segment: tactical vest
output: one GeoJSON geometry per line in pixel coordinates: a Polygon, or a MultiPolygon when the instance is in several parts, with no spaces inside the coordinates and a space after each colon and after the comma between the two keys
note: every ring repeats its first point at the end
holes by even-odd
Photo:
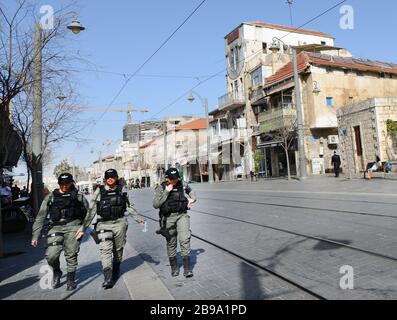
{"type": "Polygon", "coordinates": [[[49,206],[49,216],[51,221],[56,224],[59,223],[68,223],[74,220],[84,220],[87,212],[83,202],[78,200],[78,192],[76,188],[66,193],[62,193],[57,189],[53,191],[53,198],[49,206]]]}
{"type": "Polygon", "coordinates": [[[97,202],[97,214],[104,220],[115,220],[123,217],[127,207],[127,194],[122,192],[122,187],[117,186],[115,190],[107,190],[104,186],[100,186],[100,201],[97,202]]]}
{"type": "MultiPolygon", "coordinates": [[[[187,211],[188,209],[188,204],[189,202],[185,195],[184,190],[183,184],[180,180],[174,187],[174,188],[169,194],[166,201],[164,202],[160,208],[160,215],[168,216],[172,213],[182,213],[187,211]]],[[[165,181],[162,185],[163,190],[165,190],[166,186],[166,182],[165,181]]]]}

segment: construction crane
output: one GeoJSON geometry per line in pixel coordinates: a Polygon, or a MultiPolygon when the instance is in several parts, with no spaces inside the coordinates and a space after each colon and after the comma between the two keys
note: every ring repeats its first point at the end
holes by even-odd
{"type": "Polygon", "coordinates": [[[146,109],[132,109],[132,104],[130,101],[128,104],[128,109],[118,109],[98,108],[92,108],[78,107],[77,109],[78,111],[89,112],[126,112],[127,114],[127,124],[132,124],[132,112],[136,112],[145,113],[149,111],[146,109]]]}

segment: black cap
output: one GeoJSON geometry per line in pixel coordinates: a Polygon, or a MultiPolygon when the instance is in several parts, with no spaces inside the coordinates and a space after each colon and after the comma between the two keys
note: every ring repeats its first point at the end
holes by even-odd
{"type": "Polygon", "coordinates": [[[175,168],[169,168],[165,173],[165,177],[169,179],[176,180],[174,179],[178,179],[180,178],[178,170],[175,168]]]}
{"type": "Polygon", "coordinates": [[[111,177],[116,178],[118,178],[118,174],[116,170],[114,169],[109,169],[105,171],[105,179],[107,179],[111,177]]]}
{"type": "Polygon", "coordinates": [[[65,184],[74,183],[75,181],[73,180],[73,176],[69,173],[62,173],[58,178],[58,184],[61,185],[65,184]]]}

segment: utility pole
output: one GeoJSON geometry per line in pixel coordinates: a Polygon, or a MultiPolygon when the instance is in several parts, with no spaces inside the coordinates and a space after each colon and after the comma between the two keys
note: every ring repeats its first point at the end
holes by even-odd
{"type": "Polygon", "coordinates": [[[291,47],[292,53],[293,62],[294,70],[295,92],[296,106],[297,118],[298,136],[299,152],[300,174],[300,179],[307,179],[306,164],[305,150],[304,141],[304,134],[303,117],[303,113],[301,99],[300,82],[298,73],[297,54],[295,49],[291,47]]]}
{"type": "Polygon", "coordinates": [[[164,134],[163,139],[164,137],[164,170],[166,171],[168,169],[168,165],[167,154],[168,153],[167,148],[167,123],[168,122],[164,121],[163,128],[164,134]]]}
{"type": "Polygon", "coordinates": [[[287,4],[289,5],[290,18],[291,28],[293,25],[292,10],[292,8],[293,0],[287,0],[287,4]]]}
{"type": "MultiPolygon", "coordinates": [[[[3,241],[2,224],[2,215],[1,198],[0,200],[0,257],[3,257],[4,255],[3,241]]],[[[0,168],[0,187],[3,181],[3,170],[4,169],[0,168]]]]}
{"type": "Polygon", "coordinates": [[[44,187],[43,183],[42,164],[42,86],[42,52],[41,48],[42,42],[42,36],[40,24],[36,22],[35,29],[34,58],[34,65],[33,76],[34,80],[33,87],[34,98],[33,103],[32,139],[32,152],[34,169],[32,173],[32,183],[33,206],[36,215],[43,199],[43,191],[44,187]]]}
{"type": "Polygon", "coordinates": [[[204,104],[206,121],[207,137],[207,144],[208,164],[208,175],[209,183],[213,183],[213,170],[211,154],[211,138],[210,136],[211,134],[209,122],[208,107],[208,99],[206,98],[204,98],[204,104]]]}

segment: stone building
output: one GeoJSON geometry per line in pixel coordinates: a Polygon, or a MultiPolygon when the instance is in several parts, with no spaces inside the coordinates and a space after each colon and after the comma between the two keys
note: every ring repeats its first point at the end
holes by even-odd
{"type": "MultiPolygon", "coordinates": [[[[340,148],[338,133],[337,111],[340,107],[377,96],[386,97],[397,96],[397,65],[389,63],[349,57],[344,50],[343,55],[329,55],[326,50],[317,53],[301,52],[298,56],[298,66],[301,91],[304,127],[304,139],[307,170],[309,174],[320,174],[332,170],[331,158],[333,151],[340,148]]],[[[285,175],[285,153],[279,146],[279,141],[275,141],[272,136],[275,131],[285,126],[291,118],[296,119],[295,85],[294,83],[293,66],[290,62],[265,80],[261,86],[262,94],[260,98],[253,98],[250,103],[260,106],[262,110],[258,115],[259,126],[258,148],[265,156],[267,173],[272,176],[285,175]]],[[[293,142],[289,152],[292,170],[298,173],[299,167],[297,144],[293,142]]]]}
{"type": "Polygon", "coordinates": [[[213,131],[215,135],[213,140],[227,146],[226,150],[235,150],[237,144],[242,145],[238,163],[234,163],[233,158],[229,164],[221,163],[214,168],[218,178],[222,180],[233,180],[242,176],[247,176],[254,167],[253,156],[253,149],[255,149],[255,143],[247,143],[247,138],[252,139],[252,133],[257,131],[258,125],[258,113],[263,110],[260,104],[253,105],[252,101],[262,98],[262,86],[265,79],[284,66],[290,59],[287,53],[288,45],[296,46],[316,43],[325,46],[334,46],[334,38],[322,32],[310,30],[298,29],[290,27],[260,22],[246,22],[241,24],[224,38],[227,69],[226,84],[227,92],[219,98],[217,108],[209,113],[217,120],[213,124],[213,131]],[[276,56],[269,50],[275,37],[281,39],[285,44],[276,56]],[[245,130],[249,136],[242,137],[233,133],[245,130]],[[246,145],[251,145],[247,150],[246,145]]]}
{"type": "Polygon", "coordinates": [[[380,98],[373,98],[344,106],[337,111],[339,134],[342,147],[342,166],[349,176],[353,177],[361,173],[360,171],[365,170],[367,163],[376,161],[375,160],[377,154],[383,162],[387,160],[393,161],[397,160],[397,132],[391,128],[397,124],[397,95],[396,97],[380,98]]]}

